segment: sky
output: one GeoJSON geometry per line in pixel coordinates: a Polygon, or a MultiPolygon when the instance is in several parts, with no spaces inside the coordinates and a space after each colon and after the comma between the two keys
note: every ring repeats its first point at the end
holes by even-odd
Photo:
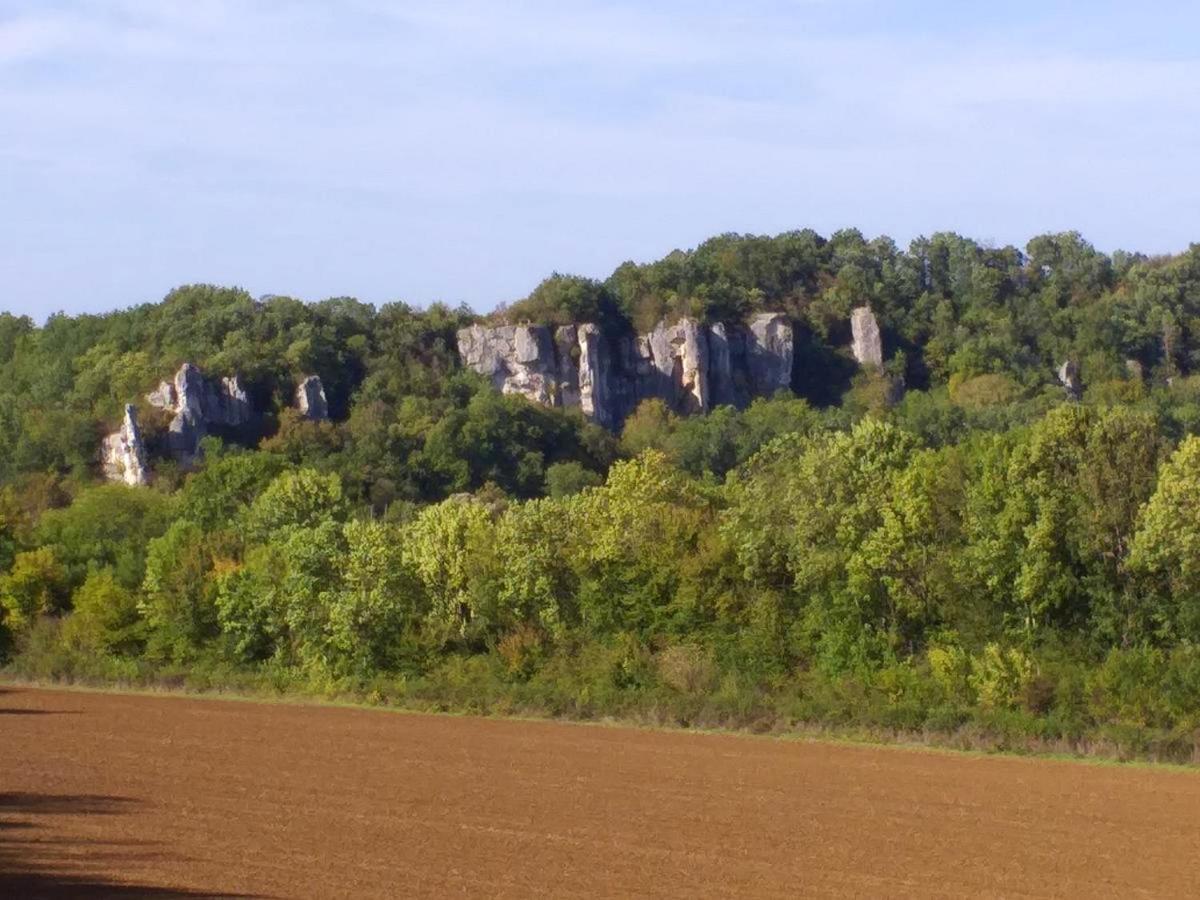
{"type": "Polygon", "coordinates": [[[597,0],[437,0],[0,0],[0,309],[43,318],[54,311],[99,312],[159,299],[176,285],[203,282],[310,299],[347,295],[371,302],[466,302],[481,312],[524,295],[553,270],[603,278],[624,260],[650,261],[719,233],[852,228],[906,242],[919,235],[950,229],[988,243],[1023,245],[1037,233],[1075,229],[1103,250],[1179,251],[1200,236],[1200,3],[787,0],[601,2],[597,0]]]}

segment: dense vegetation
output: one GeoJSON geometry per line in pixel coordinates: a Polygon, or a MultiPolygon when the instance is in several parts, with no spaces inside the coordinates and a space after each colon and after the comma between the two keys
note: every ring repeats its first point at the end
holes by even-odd
{"type": "MultiPolygon", "coordinates": [[[[457,363],[453,331],[474,318],[469,310],[250,297],[238,290],[188,286],[153,304],[103,316],[52,316],[44,326],[0,313],[0,631],[12,672],[43,677],[290,686],[365,692],[400,703],[764,726],[802,721],[1062,744],[1090,740],[1178,759],[1196,753],[1200,723],[1200,373],[1200,253],[1200,245],[1172,258],[1099,253],[1075,234],[1039,236],[1025,249],[991,249],[947,233],[914,242],[907,252],[847,230],[826,240],[807,230],[771,238],[723,236],[648,265],[622,264],[606,282],[556,275],[495,317],[547,321],[597,319],[637,329],[665,315],[729,320],[759,309],[786,310],[799,324],[796,392],[684,420],[650,400],[613,436],[568,412],[497,394],[457,363]],[[209,438],[204,466],[187,474],[156,458],[153,488],[99,484],[95,450],[125,401],[138,397],[187,359],[214,373],[240,372],[264,418],[251,430],[209,438]],[[846,353],[848,311],[868,301],[883,324],[888,371],[858,374],[846,353]],[[293,384],[308,373],[322,375],[335,421],[310,423],[287,409],[293,384]],[[1086,388],[1080,402],[1067,399],[1053,372],[1066,358],[1078,361],[1086,388]]],[[[147,420],[152,446],[165,423],[147,420]]]]}

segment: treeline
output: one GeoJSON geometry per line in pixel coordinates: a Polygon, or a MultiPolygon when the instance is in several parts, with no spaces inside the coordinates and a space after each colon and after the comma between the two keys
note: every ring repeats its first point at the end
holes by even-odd
{"type": "Polygon", "coordinates": [[[648,266],[623,265],[605,284],[555,276],[504,315],[544,320],[685,314],[726,319],[759,308],[786,309],[800,322],[807,397],[787,394],[686,419],[649,400],[613,436],[574,414],[499,395],[457,362],[453,331],[474,318],[468,310],[252,298],[237,290],[185,287],[158,304],[103,316],[54,317],[44,326],[0,315],[0,638],[12,672],[43,677],[339,688],[412,705],[658,717],[670,721],[774,727],[796,722],[995,735],[1011,743],[1100,741],[1169,758],[1190,758],[1200,720],[1200,388],[1194,369],[1200,249],[1169,259],[1100,255],[1073,234],[1036,239],[1025,252],[989,250],[952,235],[916,242],[906,253],[846,231],[827,240],[802,231],[774,238],[723,237],[648,266]],[[152,488],[98,484],[95,449],[125,402],[139,397],[186,359],[215,374],[240,372],[263,416],[251,431],[208,438],[204,465],[187,474],[158,459],[152,488]],[[866,298],[885,324],[890,372],[846,376],[843,315],[866,298]],[[334,422],[308,422],[288,409],[293,385],[306,373],[325,380],[334,422]],[[1081,401],[1068,400],[1053,371],[1066,358],[1079,362],[1085,387],[1081,401]]]}

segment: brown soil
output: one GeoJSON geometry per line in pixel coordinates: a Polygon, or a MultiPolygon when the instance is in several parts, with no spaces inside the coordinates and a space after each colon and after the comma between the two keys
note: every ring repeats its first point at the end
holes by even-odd
{"type": "Polygon", "coordinates": [[[287,897],[372,896],[1009,896],[1200,896],[1200,777],[1192,773],[711,735],[655,732],[561,724],[393,714],[382,711],[8,688],[0,696],[0,896],[162,897],[221,894],[287,897]]]}

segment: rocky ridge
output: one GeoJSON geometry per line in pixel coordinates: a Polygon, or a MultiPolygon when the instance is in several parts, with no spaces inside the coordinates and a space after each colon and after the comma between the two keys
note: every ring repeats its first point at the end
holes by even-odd
{"type": "Polygon", "coordinates": [[[1081,399],[1083,392],[1083,385],[1077,363],[1072,360],[1068,359],[1057,369],[1057,376],[1069,399],[1076,400],[1081,399]]]}
{"type": "MultiPolygon", "coordinates": [[[[518,394],[548,406],[578,408],[590,419],[613,430],[645,399],[658,398],[679,414],[705,412],[719,405],[745,406],[752,399],[791,387],[794,356],[793,323],[782,313],[758,313],[745,322],[704,324],[690,318],[659,322],[651,331],[639,334],[606,334],[593,322],[551,327],[531,324],[489,326],[477,325],[458,331],[458,349],[464,364],[487,377],[503,393],[518,394]]],[[[875,324],[876,353],[882,365],[882,347],[875,324]]]]}
{"type": "MultiPolygon", "coordinates": [[[[166,437],[167,452],[184,469],[193,467],[202,457],[201,440],[216,429],[238,429],[253,423],[258,414],[239,376],[208,378],[191,362],[184,362],[172,380],[163,381],[145,397],[149,405],[171,415],[166,437]]],[[[120,429],[103,438],[100,454],[101,467],[107,480],[134,485],[148,484],[151,475],[146,444],[138,424],[136,406],[127,404],[120,429]]],[[[328,406],[321,378],[314,375],[302,380],[295,391],[295,404],[304,417],[319,421],[328,419],[328,406]]]]}

